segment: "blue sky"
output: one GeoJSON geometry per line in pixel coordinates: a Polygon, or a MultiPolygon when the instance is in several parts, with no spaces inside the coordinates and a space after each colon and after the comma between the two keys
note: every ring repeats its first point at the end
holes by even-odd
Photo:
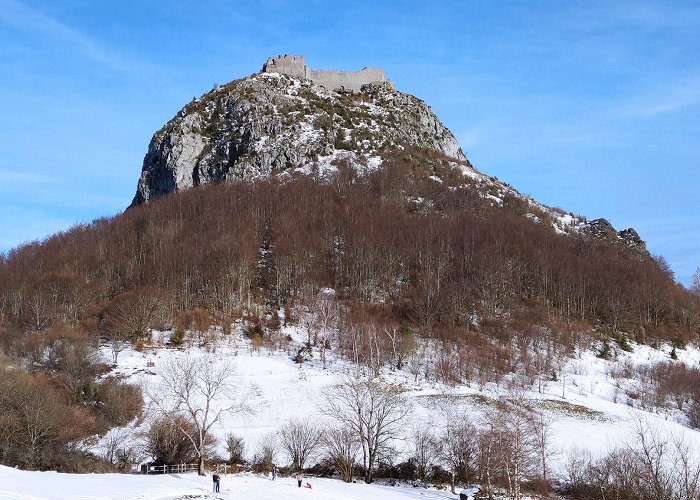
{"type": "Polygon", "coordinates": [[[188,1],[0,0],[0,251],[98,217],[115,215],[130,204],[150,137],[187,102],[213,86],[259,71],[267,56],[285,53],[305,54],[308,64],[319,69],[358,69],[364,66],[381,66],[399,89],[425,99],[454,133],[475,166],[543,202],[590,218],[605,217],[618,229],[635,227],[653,254],[666,256],[680,282],[688,284],[700,259],[700,3],[688,1],[472,1],[222,1],[188,1]]]}

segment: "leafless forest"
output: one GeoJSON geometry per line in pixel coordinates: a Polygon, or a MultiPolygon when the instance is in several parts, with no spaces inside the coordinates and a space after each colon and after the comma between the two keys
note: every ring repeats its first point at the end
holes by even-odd
{"type": "MultiPolygon", "coordinates": [[[[283,342],[276,333],[281,321],[301,321],[313,314],[308,343],[333,350],[373,371],[391,364],[397,369],[426,371],[415,354],[425,341],[442,343],[441,354],[431,369],[432,376],[447,383],[486,383],[515,372],[531,384],[556,372],[573,349],[600,345],[600,355],[628,347],[629,340],[655,345],[669,341],[679,348],[697,339],[700,316],[700,295],[677,285],[665,261],[592,236],[556,234],[544,212],[537,212],[538,223],[525,216],[531,210],[524,199],[512,197],[496,208],[437,157],[409,150],[389,155],[380,169],[362,176],[342,162],[333,178],[322,183],[305,176],[197,187],[13,250],[0,259],[0,342],[4,365],[20,364],[28,370],[5,371],[0,392],[1,461],[35,467],[53,467],[59,459],[66,470],[66,457],[86,457],[65,444],[129,420],[140,412],[140,391],[117,380],[94,381],[106,368],[96,360],[95,349],[100,341],[110,342],[115,362],[123,346],[143,343],[150,328],[175,330],[173,342],[206,342],[212,324],[228,332],[233,321],[243,319],[251,339],[258,344],[283,342]],[[35,429],[29,415],[42,404],[58,408],[35,429]],[[318,294],[326,287],[336,290],[333,301],[318,294]],[[427,175],[440,175],[442,183],[427,179],[427,175]]],[[[700,376],[695,369],[677,368],[639,375],[658,381],[666,396],[682,399],[694,425],[700,425],[700,376]]],[[[342,431],[325,437],[328,442],[342,443],[342,431]]],[[[589,461],[581,469],[596,467],[589,461]]],[[[336,458],[342,465],[342,448],[336,458]]]]}

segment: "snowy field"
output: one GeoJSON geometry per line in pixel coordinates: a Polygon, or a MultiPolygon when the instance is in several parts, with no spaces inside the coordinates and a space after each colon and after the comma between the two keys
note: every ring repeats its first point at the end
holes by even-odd
{"type": "MultiPolygon", "coordinates": [[[[357,367],[328,353],[325,369],[315,351],[312,360],[299,365],[291,359],[306,338],[306,332],[297,327],[284,327],[281,335],[292,339],[287,350],[254,350],[248,339],[240,331],[223,337],[207,350],[195,347],[180,350],[164,347],[169,333],[154,332],[154,346],[140,352],[128,349],[120,353],[117,366],[112,373],[125,376],[129,382],[141,384],[145,391],[158,394],[162,368],[170,361],[185,356],[207,356],[215,362],[235,367],[236,399],[243,395],[255,410],[252,415],[226,417],[212,431],[219,440],[218,455],[227,458],[224,439],[231,432],[245,439],[246,459],[251,459],[261,437],[278,430],[290,418],[310,420],[323,427],[332,423],[320,410],[324,403],[323,392],[347,377],[357,376],[357,367]]],[[[664,436],[681,438],[700,455],[700,432],[688,428],[685,415],[671,407],[650,412],[635,408],[635,402],[626,395],[635,391],[637,381],[619,375],[625,367],[669,360],[670,348],[659,350],[634,344],[634,353],[619,352],[616,361],[599,360],[592,350],[579,352],[569,361],[557,380],[544,385],[541,393],[533,386],[525,394],[551,425],[551,470],[555,476],[563,473],[567,455],[584,448],[597,455],[634,440],[635,428],[641,425],[664,436]]],[[[313,487],[298,489],[291,478],[281,478],[275,482],[250,474],[230,475],[222,478],[221,494],[210,493],[211,479],[190,474],[154,476],[103,474],[74,475],[51,472],[28,472],[2,467],[0,471],[0,499],[67,498],[161,499],[180,498],[297,498],[350,499],[457,498],[447,492],[415,488],[343,483],[338,480],[310,478],[313,487]]],[[[428,427],[439,431],[446,408],[469,417],[479,426],[493,401],[507,395],[503,384],[449,386],[435,381],[423,371],[416,377],[407,371],[385,369],[380,376],[387,383],[399,385],[412,405],[411,420],[404,425],[408,439],[414,428],[428,427]]],[[[147,419],[117,432],[126,445],[148,426],[147,419]]],[[[680,361],[693,366],[700,364],[700,351],[690,348],[677,353],[680,361]]],[[[406,460],[410,451],[410,439],[396,443],[395,463],[406,460]]],[[[104,436],[91,450],[98,455],[107,440],[104,436]]],[[[280,466],[290,461],[280,452],[276,460],[280,466]]],[[[106,345],[102,350],[106,361],[112,358],[106,345]]],[[[431,352],[428,348],[425,365],[430,363],[431,352]]],[[[220,406],[228,406],[230,401],[221,401],[220,406]]]]}
{"type": "Polygon", "coordinates": [[[263,477],[247,474],[222,476],[220,493],[212,493],[211,477],[199,477],[195,473],[163,475],[81,474],[63,474],[52,472],[28,472],[0,466],[0,499],[25,500],[112,499],[116,500],[223,499],[251,500],[264,499],[310,498],[328,500],[362,499],[369,500],[408,500],[413,499],[436,500],[456,497],[448,493],[415,488],[368,485],[361,483],[347,484],[336,480],[309,478],[311,488],[298,488],[294,478],[279,477],[275,482],[263,477]]]}

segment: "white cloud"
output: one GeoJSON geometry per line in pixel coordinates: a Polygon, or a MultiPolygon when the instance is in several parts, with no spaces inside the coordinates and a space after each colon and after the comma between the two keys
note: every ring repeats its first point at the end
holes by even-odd
{"type": "Polygon", "coordinates": [[[652,116],[671,113],[700,104],[700,76],[686,80],[673,82],[656,82],[654,90],[648,91],[636,96],[628,102],[623,104],[617,108],[618,115],[627,116],[652,116]]]}
{"type": "Polygon", "coordinates": [[[148,69],[147,65],[121,55],[116,51],[105,46],[92,37],[78,31],[39,11],[14,0],[0,0],[0,21],[5,23],[21,31],[38,34],[50,40],[66,45],[86,57],[113,71],[126,74],[138,74],[148,69]]]}

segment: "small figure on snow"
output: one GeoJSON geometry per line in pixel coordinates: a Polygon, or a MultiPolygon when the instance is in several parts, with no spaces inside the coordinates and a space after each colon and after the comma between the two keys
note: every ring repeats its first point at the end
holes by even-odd
{"type": "Polygon", "coordinates": [[[275,481],[278,472],[277,467],[273,465],[271,474],[272,480],[273,481],[275,481]]]}
{"type": "Polygon", "coordinates": [[[304,477],[303,473],[300,470],[295,476],[296,479],[298,484],[298,487],[301,488],[303,479],[304,477]]]}
{"type": "Polygon", "coordinates": [[[212,477],[213,481],[213,492],[214,492],[218,493],[220,490],[220,477],[218,474],[214,474],[212,477]]]}

